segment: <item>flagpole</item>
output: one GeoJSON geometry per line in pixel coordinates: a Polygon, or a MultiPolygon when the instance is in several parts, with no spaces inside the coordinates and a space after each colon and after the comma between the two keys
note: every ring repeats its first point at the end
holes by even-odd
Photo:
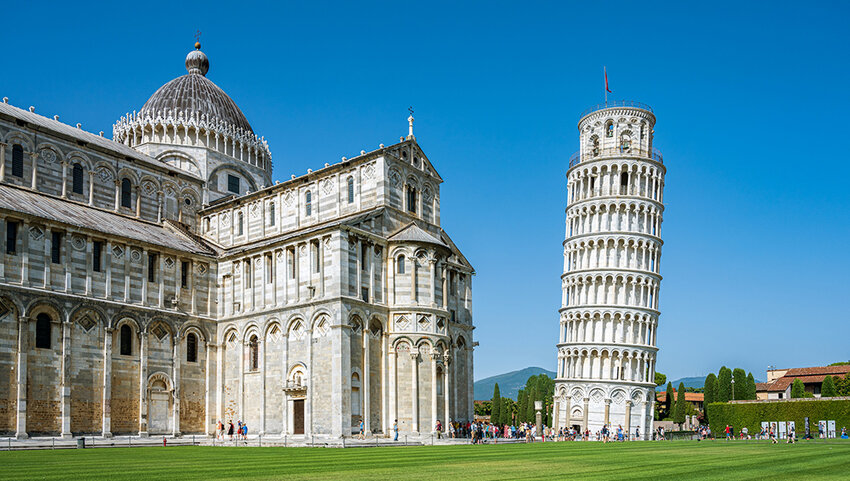
{"type": "Polygon", "coordinates": [[[605,104],[607,108],[607,92],[608,88],[607,87],[607,67],[604,66],[603,69],[605,82],[604,87],[604,94],[605,104]]]}

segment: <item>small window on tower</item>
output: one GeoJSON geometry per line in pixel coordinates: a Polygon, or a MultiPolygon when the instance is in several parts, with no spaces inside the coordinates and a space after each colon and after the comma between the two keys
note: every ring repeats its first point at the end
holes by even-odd
{"type": "Polygon", "coordinates": [[[275,226],[276,218],[275,208],[275,204],[276,203],[272,202],[269,205],[269,225],[271,226],[275,226]]]}
{"type": "Polygon", "coordinates": [[[612,121],[607,121],[605,129],[606,133],[606,137],[613,137],[614,131],[614,126],[612,121]]]}
{"type": "Polygon", "coordinates": [[[227,177],[227,186],[228,192],[230,192],[238,195],[240,192],[240,179],[234,175],[228,174],[227,177]]]}
{"type": "Polygon", "coordinates": [[[312,196],[311,191],[307,190],[305,194],[305,216],[309,216],[308,217],[312,215],[312,196]]]}
{"type": "Polygon", "coordinates": [[[83,178],[83,168],[80,163],[75,163],[72,168],[72,192],[76,194],[83,194],[84,179],[83,178]]]}
{"type": "Polygon", "coordinates": [[[620,179],[621,187],[626,188],[628,187],[629,181],[629,174],[625,172],[623,172],[620,179]]]}

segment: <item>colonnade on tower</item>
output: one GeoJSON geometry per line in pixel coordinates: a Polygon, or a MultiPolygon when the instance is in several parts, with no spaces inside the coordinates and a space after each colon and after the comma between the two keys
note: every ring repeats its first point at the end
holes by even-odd
{"type": "Polygon", "coordinates": [[[580,149],[570,160],[567,174],[568,186],[560,326],[555,393],[554,426],[599,431],[607,424],[611,430],[620,426],[633,438],[645,439],[652,424],[655,392],[656,335],[659,315],[660,273],[664,175],[666,171],[661,154],[653,146],[655,116],[649,106],[629,101],[615,101],[597,105],[584,112],[579,122],[580,149]]]}

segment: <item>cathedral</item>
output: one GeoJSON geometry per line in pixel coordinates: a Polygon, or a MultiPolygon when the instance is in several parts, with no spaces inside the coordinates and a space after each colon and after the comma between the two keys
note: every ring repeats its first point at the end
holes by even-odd
{"type": "Polygon", "coordinates": [[[363,421],[367,434],[390,435],[396,420],[400,433],[430,435],[438,423],[473,419],[473,333],[471,295],[472,266],[440,225],[440,176],[414,138],[412,115],[407,136],[395,143],[273,183],[271,152],[265,139],[256,134],[235,101],[207,77],[210,62],[197,43],[185,59],[187,73],[161,86],[140,109],[122,117],[113,125],[112,140],[27,109],[14,108],[5,97],[0,109],[0,432],[23,438],[32,436],[212,434],[218,421],[246,421],[251,432],[271,436],[349,436],[363,421]]]}

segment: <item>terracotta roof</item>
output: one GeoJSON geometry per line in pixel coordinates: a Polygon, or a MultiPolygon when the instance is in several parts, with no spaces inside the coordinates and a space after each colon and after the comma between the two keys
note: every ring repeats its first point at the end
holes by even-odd
{"type": "Polygon", "coordinates": [[[850,373],[850,365],[843,365],[839,366],[829,366],[788,369],[784,376],[771,383],[756,383],[757,392],[784,392],[793,383],[795,379],[799,379],[805,384],[822,383],[827,375],[842,377],[850,373]]]}
{"type": "MultiPolygon", "coordinates": [[[[704,393],[696,392],[689,392],[685,391],[685,400],[693,402],[704,402],[704,393]]],[[[657,392],[656,397],[657,401],[662,402],[666,401],[666,392],[657,392]]],[[[677,397],[676,390],[673,390],[673,395],[675,400],[677,397]]]]}

